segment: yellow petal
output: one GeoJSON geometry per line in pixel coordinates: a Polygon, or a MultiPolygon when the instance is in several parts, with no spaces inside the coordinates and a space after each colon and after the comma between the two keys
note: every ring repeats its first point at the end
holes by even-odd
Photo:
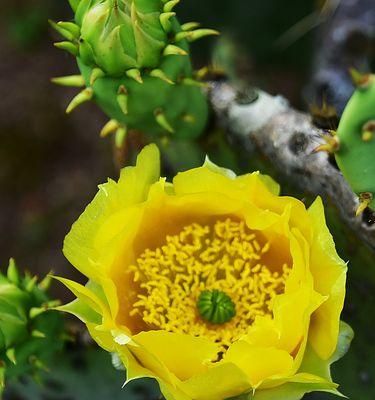
{"type": "Polygon", "coordinates": [[[224,358],[224,362],[231,362],[236,365],[247,374],[251,383],[254,388],[258,387],[263,381],[274,376],[286,376],[291,373],[293,365],[293,357],[286,351],[270,347],[256,347],[251,345],[243,340],[239,340],[230,346],[224,358]]]}
{"type": "Polygon", "coordinates": [[[234,363],[225,362],[213,367],[204,373],[195,376],[186,381],[182,382],[179,386],[183,392],[187,394],[191,399],[198,400],[222,400],[239,395],[251,389],[251,385],[248,376],[238,367],[234,363]]]}
{"type": "Polygon", "coordinates": [[[345,295],[345,288],[347,267],[343,260],[337,254],[334,242],[326,224],[323,205],[319,196],[308,210],[311,217],[312,223],[314,230],[314,238],[311,247],[311,271],[313,275],[315,284],[315,289],[323,295],[328,296],[327,300],[314,314],[312,318],[310,333],[310,337],[311,343],[315,350],[322,359],[328,359],[333,353],[336,347],[338,338],[340,316],[343,306],[345,295]]]}
{"type": "Polygon", "coordinates": [[[151,184],[159,179],[160,168],[159,153],[155,144],[145,147],[138,157],[136,166],[123,169],[118,184],[111,180],[99,187],[99,191],[95,197],[72,227],[65,239],[63,252],[69,261],[82,273],[94,281],[99,281],[103,273],[101,258],[106,256],[106,249],[101,242],[109,243],[116,233],[120,232],[125,218],[121,211],[146,199],[151,184]],[[108,230],[108,221],[111,217],[114,224],[114,231],[108,230]],[[117,214],[120,220],[116,222],[115,214],[117,214]],[[99,239],[96,237],[100,231],[99,239]]]}
{"type": "Polygon", "coordinates": [[[150,331],[140,333],[134,336],[135,341],[146,349],[165,364],[168,369],[181,380],[186,380],[196,374],[199,374],[207,370],[208,363],[216,358],[218,349],[217,345],[208,339],[194,337],[184,334],[172,333],[164,331],[150,331]]]}
{"type": "Polygon", "coordinates": [[[97,313],[104,317],[109,318],[108,310],[105,304],[90,290],[86,287],[78,283],[68,279],[60,277],[53,277],[62,283],[79,299],[86,304],[97,313]]]}

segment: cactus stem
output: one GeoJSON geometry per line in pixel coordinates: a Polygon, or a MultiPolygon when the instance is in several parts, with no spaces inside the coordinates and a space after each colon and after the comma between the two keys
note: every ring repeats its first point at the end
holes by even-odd
{"type": "Polygon", "coordinates": [[[322,136],[325,142],[317,147],[313,150],[313,153],[324,152],[326,152],[330,154],[334,153],[338,151],[340,146],[340,142],[334,131],[330,131],[328,136],[326,135],[322,136]]]}
{"type": "Polygon", "coordinates": [[[169,32],[171,28],[170,18],[174,17],[177,14],[173,12],[166,12],[168,13],[164,13],[160,14],[159,20],[164,30],[164,31],[169,32]]]}
{"type": "Polygon", "coordinates": [[[121,148],[123,145],[126,138],[127,132],[127,128],[125,125],[121,125],[117,130],[115,136],[115,143],[117,148],[121,148]]]}
{"type": "Polygon", "coordinates": [[[365,73],[361,73],[357,70],[353,68],[350,68],[349,71],[350,74],[352,79],[355,86],[359,88],[364,89],[368,87],[372,79],[371,74],[365,73]]]}
{"type": "Polygon", "coordinates": [[[118,129],[120,125],[117,120],[113,119],[111,119],[105,124],[100,133],[100,135],[102,138],[107,136],[112,133],[113,133],[118,129]]]}
{"type": "Polygon", "coordinates": [[[356,216],[358,216],[362,214],[365,209],[369,206],[373,199],[373,197],[372,193],[368,192],[364,192],[359,195],[359,205],[356,211],[356,216]]]}
{"type": "Polygon", "coordinates": [[[93,95],[93,91],[92,88],[86,88],[73,98],[66,110],[67,114],[71,113],[75,108],[84,103],[92,99],[93,95]]]}
{"type": "Polygon", "coordinates": [[[370,141],[373,139],[375,132],[375,120],[371,120],[367,122],[367,123],[363,125],[362,130],[362,140],[366,142],[370,141]]]}
{"type": "Polygon", "coordinates": [[[139,83],[142,84],[143,82],[139,69],[134,68],[132,69],[128,69],[130,70],[126,71],[126,75],[130,78],[133,79],[139,83]]]}
{"type": "Polygon", "coordinates": [[[128,113],[128,93],[124,85],[120,85],[117,95],[117,101],[119,106],[124,114],[127,115],[128,113]]]}
{"type": "Polygon", "coordinates": [[[190,31],[196,29],[200,26],[200,23],[196,22],[189,22],[182,25],[181,24],[181,29],[184,31],[190,31]]]}
{"type": "Polygon", "coordinates": [[[51,79],[51,82],[58,85],[62,86],[75,87],[84,87],[85,85],[85,81],[82,75],[70,75],[72,76],[56,77],[51,79]]]}
{"type": "Polygon", "coordinates": [[[169,0],[171,1],[167,1],[164,5],[163,10],[165,13],[170,12],[171,12],[174,7],[181,1],[179,0],[169,0]]]}
{"type": "Polygon", "coordinates": [[[79,51],[78,49],[78,45],[73,43],[69,41],[62,41],[64,42],[60,42],[54,43],[54,46],[59,49],[67,51],[76,57],[77,56],[79,51]]]}
{"type": "Polygon", "coordinates": [[[173,85],[175,83],[170,79],[168,78],[162,70],[158,69],[155,69],[150,72],[150,76],[161,79],[161,80],[165,81],[165,82],[173,85]]]}
{"type": "Polygon", "coordinates": [[[173,128],[168,121],[165,114],[164,114],[163,110],[159,109],[158,109],[154,111],[154,113],[156,122],[163,128],[169,132],[172,133],[174,133],[174,129],[173,128]]]}
{"type": "Polygon", "coordinates": [[[163,54],[164,56],[175,55],[186,56],[188,53],[186,51],[179,47],[171,44],[168,44],[164,49],[163,54]]]}
{"type": "Polygon", "coordinates": [[[90,78],[90,85],[92,86],[95,82],[98,79],[104,76],[105,76],[104,70],[103,72],[100,68],[94,68],[91,73],[90,78]]]}
{"type": "Polygon", "coordinates": [[[215,30],[211,29],[196,29],[198,30],[178,32],[175,36],[175,41],[177,42],[184,39],[189,40],[187,41],[192,42],[206,36],[213,35],[219,35],[219,32],[215,30]]]}

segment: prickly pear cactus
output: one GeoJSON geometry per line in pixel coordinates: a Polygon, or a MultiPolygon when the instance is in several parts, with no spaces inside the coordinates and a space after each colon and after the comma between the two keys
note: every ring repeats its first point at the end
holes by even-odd
{"type": "Polygon", "coordinates": [[[189,53],[188,43],[207,35],[218,34],[212,29],[198,29],[198,23],[188,23],[180,25],[173,10],[180,0],[69,0],[75,15],[75,22],[66,22],[52,23],[53,27],[67,40],[54,44],[59,48],[66,50],[76,57],[81,74],[69,77],[55,78],[54,83],[85,88],[72,100],[67,109],[68,113],[82,103],[92,99],[111,118],[101,132],[102,137],[114,132],[119,145],[129,129],[138,130],[153,137],[171,134],[180,139],[191,139],[199,135],[205,127],[208,112],[206,100],[201,91],[202,84],[194,79],[189,53]]]}
{"type": "Polygon", "coordinates": [[[46,294],[49,284],[49,277],[38,283],[36,278],[26,274],[21,278],[14,260],[10,259],[7,275],[0,273],[0,397],[5,385],[5,381],[19,377],[27,373],[31,373],[36,376],[39,369],[45,369],[49,358],[57,351],[62,348],[63,340],[63,324],[60,315],[54,311],[48,311],[49,308],[56,306],[56,301],[51,301],[46,294]]]}
{"type": "Polygon", "coordinates": [[[358,215],[368,206],[375,211],[375,98],[375,75],[368,74],[362,75],[352,70],[352,75],[357,88],[347,105],[342,116],[336,135],[337,141],[336,148],[334,152],[337,163],[345,178],[346,178],[354,192],[358,194],[360,202],[357,212],[358,215]]]}

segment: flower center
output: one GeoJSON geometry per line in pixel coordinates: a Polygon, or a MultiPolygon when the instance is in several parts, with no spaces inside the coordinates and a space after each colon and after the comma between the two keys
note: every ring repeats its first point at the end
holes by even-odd
{"type": "Polygon", "coordinates": [[[151,329],[160,329],[208,338],[218,343],[222,352],[234,341],[244,335],[257,316],[265,316],[272,317],[272,301],[276,295],[283,292],[286,278],[290,269],[285,263],[282,268],[266,265],[261,261],[270,250],[270,244],[263,237],[248,229],[244,222],[228,219],[220,220],[211,225],[201,225],[194,223],[184,227],[179,234],[166,236],[166,244],[153,250],[147,248],[139,257],[135,265],[130,266],[134,281],[140,289],[130,312],[131,316],[139,315],[151,329]]]}

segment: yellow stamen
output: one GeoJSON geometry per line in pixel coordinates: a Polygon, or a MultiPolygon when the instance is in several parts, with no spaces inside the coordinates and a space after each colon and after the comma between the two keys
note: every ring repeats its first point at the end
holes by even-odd
{"type": "Polygon", "coordinates": [[[219,344],[221,353],[233,342],[245,334],[258,315],[272,317],[272,302],[275,296],[283,291],[286,278],[291,269],[285,264],[281,271],[263,264],[262,257],[270,251],[270,243],[247,228],[244,222],[227,219],[223,221],[216,221],[213,226],[194,224],[184,227],[179,234],[166,236],[166,244],[154,250],[146,249],[139,257],[136,264],[129,267],[135,279],[140,285],[141,290],[130,312],[131,316],[139,315],[151,329],[160,329],[208,338],[219,344]],[[207,291],[218,290],[228,295],[235,305],[236,315],[229,321],[220,325],[212,324],[201,317],[197,308],[197,301],[201,293],[207,291]]]}

